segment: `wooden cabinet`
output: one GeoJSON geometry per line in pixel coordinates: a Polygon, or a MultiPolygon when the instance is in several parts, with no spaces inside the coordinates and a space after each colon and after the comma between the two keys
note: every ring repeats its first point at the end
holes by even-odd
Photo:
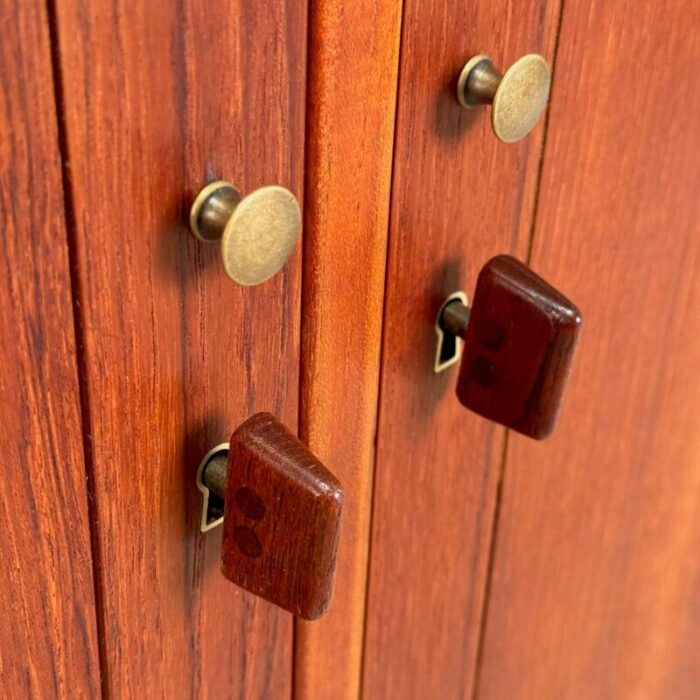
{"type": "Polygon", "coordinates": [[[0,512],[5,532],[0,549],[0,688],[7,697],[330,698],[696,698],[700,692],[700,563],[700,339],[693,302],[699,279],[700,145],[695,4],[687,0],[579,4],[548,0],[426,3],[419,0],[158,2],[31,0],[1,6],[0,201],[5,242],[0,259],[0,326],[3,332],[0,512]],[[345,502],[333,602],[321,621],[303,622],[224,579],[220,572],[221,529],[200,533],[201,499],[194,478],[201,457],[258,410],[278,416],[343,483],[345,502]],[[447,295],[461,289],[471,298],[479,269],[496,254],[515,255],[561,290],[581,308],[585,321],[559,424],[547,441],[532,441],[464,410],[455,395],[456,370],[434,373],[437,311],[447,295]],[[302,238],[282,272],[260,286],[240,287],[225,277],[215,247],[196,241],[186,229],[190,202],[205,182],[227,178],[244,193],[267,183],[288,187],[302,205],[302,238]],[[531,135],[512,145],[496,140],[485,108],[467,111],[455,99],[455,79],[467,57],[485,52],[502,66],[533,50],[543,54],[554,72],[549,110],[531,135]]]}

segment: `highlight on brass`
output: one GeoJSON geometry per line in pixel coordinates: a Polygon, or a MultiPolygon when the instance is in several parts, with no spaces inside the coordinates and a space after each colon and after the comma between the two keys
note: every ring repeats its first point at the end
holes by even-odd
{"type": "Polygon", "coordinates": [[[524,56],[513,63],[502,76],[487,55],[479,54],[469,59],[460,73],[457,84],[457,99],[464,108],[473,108],[484,105],[491,105],[491,118],[493,132],[499,140],[505,143],[516,142],[528,134],[537,123],[547,104],[551,81],[549,66],[541,55],[533,53],[524,56]]]}
{"type": "Polygon", "coordinates": [[[222,263],[229,278],[240,285],[250,286],[259,284],[269,279],[282,269],[293,251],[301,225],[301,212],[295,196],[286,188],[276,185],[260,187],[243,198],[235,187],[226,181],[216,181],[203,188],[196,197],[190,211],[190,230],[200,240],[206,242],[220,242],[222,263]]]}

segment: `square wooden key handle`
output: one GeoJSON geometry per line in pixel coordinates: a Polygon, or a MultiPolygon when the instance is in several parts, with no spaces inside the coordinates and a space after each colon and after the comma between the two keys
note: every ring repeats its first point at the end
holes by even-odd
{"type": "Polygon", "coordinates": [[[258,413],[247,420],[235,430],[227,447],[214,454],[200,467],[200,487],[223,500],[223,534],[221,558],[221,570],[225,577],[245,589],[305,619],[314,620],[325,613],[331,598],[342,511],[343,491],[339,482],[295,435],[270,413],[258,413]]]}
{"type": "Polygon", "coordinates": [[[522,263],[510,256],[500,255],[490,260],[482,269],[478,278],[472,306],[468,307],[458,299],[443,305],[438,322],[443,331],[463,339],[463,353],[456,391],[459,401],[472,411],[533,438],[541,439],[549,435],[554,427],[582,320],[579,310],[564,296],[522,263]]]}

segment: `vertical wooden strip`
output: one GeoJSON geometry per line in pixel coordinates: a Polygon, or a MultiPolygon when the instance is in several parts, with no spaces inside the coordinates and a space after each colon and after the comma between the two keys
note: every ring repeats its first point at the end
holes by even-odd
{"type": "Polygon", "coordinates": [[[434,324],[439,307],[448,294],[460,289],[472,294],[479,269],[496,253],[526,256],[540,156],[542,126],[518,144],[500,144],[491,131],[488,108],[465,112],[455,100],[455,80],[464,62],[475,53],[488,53],[502,68],[527,52],[539,51],[552,61],[559,2],[544,0],[516,6],[508,1],[462,0],[445,4],[407,0],[404,10],[386,294],[381,389],[363,689],[366,698],[467,698],[473,687],[499,468],[503,454],[504,431],[462,408],[455,395],[456,371],[433,374],[436,340],[434,324]]]}
{"type": "Polygon", "coordinates": [[[481,673],[480,698],[696,698],[700,687],[700,607],[699,603],[700,553],[700,339],[697,306],[700,283],[700,133],[697,123],[700,101],[697,33],[689,30],[700,22],[698,3],[688,0],[667,5],[652,0],[565,4],[532,258],[533,268],[561,287],[581,308],[586,322],[556,435],[543,444],[511,436],[481,673]]]}
{"type": "Polygon", "coordinates": [[[33,0],[20,0],[4,4],[0,12],[0,218],[3,236],[0,251],[0,332],[3,342],[0,388],[0,522],[3,526],[0,541],[0,686],[5,697],[98,697],[101,688],[78,382],[67,243],[46,4],[33,0]]]}
{"type": "Polygon", "coordinates": [[[357,698],[359,693],[366,587],[385,266],[401,10],[401,1],[364,0],[357,2],[336,0],[311,2],[310,82],[308,96],[306,241],[304,263],[301,424],[304,440],[340,479],[346,493],[335,592],[330,610],[324,619],[311,623],[297,622],[296,689],[298,698],[357,698]]]}
{"type": "Polygon", "coordinates": [[[298,405],[301,275],[301,245],[282,273],[259,287],[243,288],[231,283],[222,270],[218,247],[197,243],[186,229],[187,210],[195,191],[212,178],[228,178],[244,192],[272,182],[289,187],[303,203],[307,19],[307,2],[252,3],[242,0],[191,3],[163,0],[140,3],[99,0],[89,3],[58,2],[57,13],[73,206],[75,211],[78,271],[90,406],[90,419],[104,610],[102,622],[108,669],[108,691],[115,697],[288,697],[292,689],[292,617],[228,582],[219,571],[221,530],[202,536],[198,531],[201,502],[194,480],[198,462],[209,447],[228,439],[233,429],[255,411],[269,410],[295,431],[298,405]]]}

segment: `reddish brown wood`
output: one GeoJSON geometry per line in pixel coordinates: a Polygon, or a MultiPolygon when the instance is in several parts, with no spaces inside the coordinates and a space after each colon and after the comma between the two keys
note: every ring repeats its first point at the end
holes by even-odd
{"type": "Polygon", "coordinates": [[[434,325],[441,303],[466,280],[475,280],[483,262],[503,251],[525,258],[532,214],[542,132],[541,126],[520,143],[505,145],[492,134],[488,108],[466,111],[455,99],[455,79],[467,58],[481,52],[491,55],[498,66],[505,66],[529,51],[539,51],[551,60],[558,9],[557,0],[534,0],[516,11],[506,0],[452,0],[448,3],[406,0],[404,9],[385,310],[374,507],[364,664],[363,696],[367,698],[453,698],[470,696],[476,659],[494,505],[505,430],[465,411],[453,393],[457,372],[433,373],[436,340],[434,325]]]}
{"type": "Polygon", "coordinates": [[[106,685],[110,697],[289,697],[292,683],[292,615],[232,585],[219,573],[220,533],[199,534],[200,498],[195,483],[196,466],[209,447],[228,439],[230,429],[258,410],[269,410],[295,429],[299,386],[300,244],[282,272],[260,287],[242,288],[230,282],[221,267],[218,247],[196,242],[185,225],[193,195],[207,181],[221,176],[245,192],[273,182],[290,188],[303,203],[303,179],[307,3],[297,0],[264,3],[235,0],[208,2],[98,0],[88,3],[56,3],[72,201],[75,216],[79,291],[90,411],[88,416],[95,476],[96,538],[103,566],[99,581],[104,601],[102,627],[107,660],[106,685]]]}
{"type": "Polygon", "coordinates": [[[318,460],[305,445],[271,414],[259,413],[244,422],[233,434],[230,442],[225,502],[224,531],[222,547],[222,573],[231,581],[304,619],[314,620],[324,614],[330,602],[340,528],[343,494],[340,483],[318,460]]]}
{"type": "Polygon", "coordinates": [[[0,694],[7,698],[94,698],[100,695],[100,673],[79,394],[64,207],[46,4],[37,0],[18,0],[1,5],[0,16],[0,224],[2,235],[0,250],[0,336],[3,340],[0,373],[0,597],[0,694]]]}
{"type": "Polygon", "coordinates": [[[509,256],[501,255],[490,260],[480,272],[471,308],[457,385],[457,395],[462,404],[482,416],[537,439],[542,439],[552,432],[559,409],[582,318],[577,308],[565,297],[522,263],[509,256]]]}
{"type": "Polygon", "coordinates": [[[695,0],[661,3],[651,0],[621,0],[617,2],[565,2],[532,256],[533,267],[570,293],[584,311],[586,320],[557,431],[546,443],[535,443],[514,435],[509,441],[481,673],[479,698],[697,699],[700,689],[700,338],[698,331],[698,299],[700,292],[700,89],[697,34],[700,7],[695,0]],[[662,98],[671,83],[675,99],[662,98]]]}
{"type": "Polygon", "coordinates": [[[302,349],[301,424],[303,439],[342,481],[345,492],[342,535],[333,603],[325,618],[314,623],[296,623],[295,696],[301,700],[357,700],[360,692],[376,426],[383,299],[402,0],[325,0],[311,3],[306,177],[307,181],[302,349]]]}

